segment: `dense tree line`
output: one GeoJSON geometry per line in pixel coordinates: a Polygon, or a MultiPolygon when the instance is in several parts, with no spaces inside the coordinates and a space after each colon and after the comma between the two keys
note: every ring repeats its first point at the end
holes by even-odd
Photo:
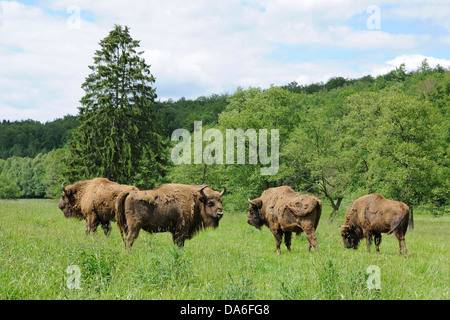
{"type": "Polygon", "coordinates": [[[44,123],[32,120],[16,121],[12,121],[3,120],[0,124],[0,159],[6,159],[13,156],[20,157],[29,157],[33,158],[40,153],[47,153],[52,150],[63,147],[71,137],[71,133],[79,124],[76,116],[66,115],[64,118],[44,123]]]}
{"type": "MultiPolygon", "coordinates": [[[[235,195],[232,201],[237,208],[248,197],[254,196],[270,185],[288,184],[298,189],[324,196],[337,211],[344,197],[352,197],[369,192],[379,192],[410,204],[429,203],[439,206],[448,205],[449,173],[448,155],[450,138],[449,134],[450,72],[440,67],[430,68],[425,61],[417,71],[407,73],[402,66],[385,75],[374,78],[369,76],[358,79],[342,79],[321,84],[313,84],[311,88],[291,83],[282,87],[238,89],[233,95],[215,95],[190,100],[184,99],[159,103],[163,132],[167,144],[172,131],[178,128],[185,128],[193,132],[193,121],[202,121],[205,129],[212,128],[223,130],[228,128],[257,129],[279,128],[280,132],[280,169],[275,176],[260,176],[258,166],[248,164],[244,165],[174,165],[167,167],[167,174],[155,183],[164,182],[207,183],[218,186],[225,183],[235,195]],[[330,83],[340,84],[330,89],[330,83]]],[[[2,175],[0,189],[8,191],[13,196],[38,197],[55,195],[60,184],[64,179],[61,167],[67,167],[68,150],[64,149],[29,157],[14,156],[0,163],[2,175]],[[41,179],[45,170],[49,171],[46,179],[41,179]],[[51,165],[42,165],[48,161],[53,161],[51,165]]],[[[75,117],[68,116],[54,121],[62,131],[57,136],[67,138],[77,124],[75,117]],[[62,133],[64,125],[68,129],[62,133]]],[[[4,121],[1,128],[15,125],[4,121]]]]}
{"type": "Polygon", "coordinates": [[[176,101],[171,100],[160,102],[160,113],[162,120],[163,127],[167,136],[176,129],[183,128],[192,131],[194,121],[202,121],[203,124],[208,125],[216,125],[218,122],[218,116],[226,108],[228,99],[231,96],[228,94],[214,94],[210,96],[201,96],[194,100],[182,98],[176,101]]]}
{"type": "Polygon", "coordinates": [[[369,76],[352,80],[341,78],[309,86],[302,86],[292,83],[282,87],[238,89],[228,100],[225,110],[219,114],[217,125],[212,125],[203,129],[216,128],[225,133],[227,128],[257,129],[279,128],[280,133],[280,168],[277,174],[272,176],[262,176],[259,172],[260,165],[232,165],[183,164],[175,166],[170,172],[170,180],[201,184],[206,183],[214,185],[226,184],[233,195],[227,203],[236,209],[244,209],[246,199],[259,195],[265,188],[286,184],[297,190],[318,194],[337,211],[342,202],[372,192],[378,192],[390,198],[405,202],[412,208],[420,203],[440,207],[450,204],[449,193],[450,186],[449,151],[449,140],[450,72],[439,66],[431,69],[425,60],[418,69],[412,72],[406,72],[403,65],[385,75],[374,78],[369,76]]]}
{"type": "Polygon", "coordinates": [[[0,159],[0,198],[39,198],[48,197],[53,198],[61,195],[61,184],[64,179],[62,174],[66,169],[67,149],[55,149],[45,154],[41,153],[34,158],[26,157],[18,157],[14,156],[4,160],[0,159]]]}

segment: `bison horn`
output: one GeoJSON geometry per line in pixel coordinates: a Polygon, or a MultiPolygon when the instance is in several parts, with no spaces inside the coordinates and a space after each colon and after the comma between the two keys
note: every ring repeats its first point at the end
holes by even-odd
{"type": "Polygon", "coordinates": [[[223,187],[222,185],[223,189],[220,193],[221,198],[222,197],[226,191],[226,187],[224,185],[223,187]]]}
{"type": "Polygon", "coordinates": [[[248,198],[248,202],[253,206],[257,206],[257,203],[254,202],[249,199],[248,198]]]}
{"type": "Polygon", "coordinates": [[[66,193],[67,192],[64,185],[64,181],[62,184],[62,191],[66,193]]]}
{"type": "Polygon", "coordinates": [[[209,186],[207,185],[203,186],[200,190],[200,194],[201,193],[204,199],[207,199],[208,196],[205,194],[203,190],[209,186]]]}

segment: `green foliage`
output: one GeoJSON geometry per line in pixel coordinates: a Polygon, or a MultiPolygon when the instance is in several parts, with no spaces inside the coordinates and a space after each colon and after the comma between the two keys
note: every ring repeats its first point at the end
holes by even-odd
{"type": "Polygon", "coordinates": [[[343,120],[343,124],[354,138],[353,151],[363,157],[366,165],[364,176],[366,180],[366,186],[370,191],[382,193],[386,196],[403,201],[410,205],[429,202],[440,204],[448,203],[449,175],[449,162],[446,156],[445,133],[449,123],[441,123],[438,109],[431,104],[418,98],[409,96],[395,88],[384,91],[380,94],[370,93],[353,95],[349,100],[349,113],[343,120]]]}
{"type": "Polygon", "coordinates": [[[6,181],[10,181],[6,185],[15,186],[12,190],[16,190],[15,187],[18,187],[18,194],[15,192],[10,193],[10,196],[5,196],[9,193],[4,193],[4,198],[11,198],[20,197],[31,198],[56,197],[61,194],[61,184],[64,180],[61,173],[65,170],[65,161],[67,157],[67,149],[57,149],[45,154],[39,154],[34,158],[11,157],[4,161],[0,168],[1,176],[5,177],[6,181]]]}
{"type": "Polygon", "coordinates": [[[20,195],[20,190],[19,186],[9,179],[4,173],[0,174],[0,199],[5,199],[18,198],[20,195]]]}
{"type": "Polygon", "coordinates": [[[265,90],[258,88],[249,88],[247,91],[240,88],[230,97],[229,103],[224,111],[219,116],[219,127],[226,129],[235,129],[240,128],[244,130],[251,128],[256,130],[261,129],[280,129],[280,141],[282,141],[288,134],[295,119],[291,114],[292,109],[297,102],[302,97],[279,87],[272,87],[265,90]]]}
{"type": "MultiPolygon", "coordinates": [[[[256,197],[267,187],[287,184],[299,191],[324,196],[337,213],[344,198],[355,198],[370,192],[379,192],[387,197],[415,205],[421,203],[431,203],[437,206],[449,205],[448,192],[450,182],[448,157],[449,139],[450,72],[437,68],[427,68],[425,63],[417,72],[407,73],[403,65],[386,75],[373,78],[369,76],[351,80],[340,78],[330,79],[322,90],[309,94],[294,82],[284,87],[238,89],[228,100],[227,108],[218,115],[218,124],[207,127],[221,130],[223,137],[227,129],[280,129],[280,169],[275,176],[261,176],[259,171],[260,165],[240,164],[209,165],[203,164],[178,165],[171,168],[169,181],[186,183],[209,184],[217,187],[224,183],[229,189],[227,203],[232,210],[244,210],[247,198],[256,197]]],[[[250,150],[246,141],[246,156],[250,150]]]]}
{"type": "Polygon", "coordinates": [[[161,107],[159,111],[162,118],[162,124],[165,129],[167,134],[170,135],[174,130],[182,128],[192,131],[194,121],[202,121],[203,125],[217,125],[219,114],[226,108],[229,95],[227,94],[214,94],[207,97],[201,96],[194,100],[189,100],[182,98],[174,102],[175,101],[170,100],[166,102],[160,102],[161,107]]]}
{"type": "Polygon", "coordinates": [[[330,90],[342,87],[347,83],[347,79],[346,79],[342,77],[334,77],[330,79],[329,79],[325,85],[326,90],[330,91],[330,90]]]}
{"type": "MultiPolygon", "coordinates": [[[[273,178],[269,176],[261,176],[260,172],[261,164],[249,164],[248,157],[248,139],[246,143],[246,151],[245,164],[226,164],[226,129],[255,129],[253,130],[267,129],[269,134],[268,141],[270,145],[270,129],[280,129],[280,142],[289,135],[290,126],[293,121],[290,112],[299,98],[294,94],[279,87],[272,87],[266,90],[258,88],[251,88],[247,90],[239,89],[229,99],[225,110],[219,116],[219,123],[215,126],[211,125],[202,127],[203,133],[208,129],[213,128],[221,131],[223,139],[223,164],[208,165],[204,163],[200,164],[183,164],[175,165],[168,178],[174,182],[192,184],[207,184],[219,190],[223,184],[227,187],[227,208],[235,210],[244,208],[247,199],[255,196],[269,186],[273,178]]],[[[203,151],[209,143],[203,141],[203,151]]],[[[195,140],[191,138],[192,146],[195,140]]],[[[236,142],[234,148],[236,154],[236,142]]]]}
{"type": "Polygon", "coordinates": [[[318,193],[326,197],[334,209],[338,210],[341,202],[351,184],[357,177],[361,169],[353,153],[346,151],[341,127],[338,120],[342,118],[345,111],[343,103],[352,92],[347,90],[339,93],[335,91],[320,94],[313,97],[306,97],[300,104],[296,110],[298,122],[281,149],[281,159],[282,165],[278,175],[283,182],[305,192],[318,193]]]}
{"type": "MultiPolygon", "coordinates": [[[[93,72],[83,85],[86,93],[81,102],[79,118],[81,124],[76,131],[70,147],[40,154],[38,122],[0,123],[0,140],[5,141],[0,148],[5,155],[17,154],[0,162],[0,171],[12,184],[19,187],[21,197],[59,196],[61,182],[73,182],[79,179],[105,176],[113,180],[147,189],[166,182],[193,184],[207,184],[218,190],[224,185],[228,188],[223,206],[228,210],[246,210],[246,198],[258,197],[265,188],[288,184],[298,191],[318,195],[341,216],[345,210],[341,205],[370,192],[378,192],[387,197],[405,202],[412,206],[435,206],[437,212],[444,212],[449,203],[450,176],[448,155],[450,151],[450,71],[439,66],[431,68],[426,60],[414,72],[407,72],[404,65],[378,77],[366,76],[357,79],[331,78],[325,83],[302,85],[292,82],[282,87],[237,89],[235,93],[188,99],[155,103],[154,79],[137,49],[139,42],[131,39],[128,28],[117,27],[100,43],[101,47],[95,54],[93,72]],[[261,164],[248,164],[249,142],[245,142],[245,164],[225,164],[226,129],[268,129],[270,146],[270,129],[278,129],[280,134],[280,167],[275,175],[260,175],[261,164]],[[173,130],[183,128],[193,133],[194,121],[202,121],[203,130],[216,129],[222,133],[224,145],[224,164],[187,164],[173,165],[169,159],[171,149],[177,142],[168,142],[173,130]],[[34,150],[33,156],[18,157],[25,149],[34,150]]],[[[56,141],[58,137],[70,135],[74,118],[66,117],[41,126],[53,126],[60,129],[67,125],[67,131],[55,133],[55,138],[47,130],[44,141],[56,141]]],[[[213,142],[202,141],[203,151],[213,142]]]]}
{"type": "MultiPolygon", "coordinates": [[[[245,131],[249,129],[254,129],[259,133],[259,129],[266,129],[268,134],[267,140],[269,152],[271,143],[271,129],[275,129],[279,130],[279,138],[280,144],[287,140],[298,118],[291,113],[304,96],[295,94],[279,87],[272,87],[265,90],[258,88],[251,88],[244,90],[240,88],[230,97],[229,104],[224,112],[219,115],[219,123],[218,127],[225,133],[227,129],[241,129],[245,131]]],[[[260,173],[261,164],[248,164],[249,146],[247,140],[246,142],[246,164],[230,164],[227,169],[226,176],[231,189],[238,190],[237,194],[241,196],[240,200],[245,202],[248,197],[253,198],[257,196],[264,190],[270,186],[277,184],[278,176],[262,176],[260,173]]],[[[260,151],[258,146],[258,159],[260,159],[260,151]]]]}
{"type": "Polygon", "coordinates": [[[95,52],[94,65],[89,68],[93,71],[86,79],[82,86],[85,94],[81,101],[78,119],[81,124],[74,133],[74,139],[70,146],[70,163],[68,167],[67,177],[71,182],[84,178],[92,178],[98,176],[102,176],[121,183],[134,184],[140,187],[153,188],[164,174],[167,151],[165,147],[163,131],[157,116],[159,105],[154,103],[156,96],[155,90],[152,86],[155,80],[150,71],[150,67],[141,56],[143,52],[138,52],[139,41],[131,39],[129,28],[116,25],[109,35],[100,42],[101,49],[95,52]]]}
{"type": "Polygon", "coordinates": [[[44,123],[32,120],[18,121],[11,122],[4,120],[0,123],[0,159],[6,159],[13,156],[20,157],[28,157],[33,158],[39,153],[47,153],[52,150],[64,147],[70,138],[72,132],[79,124],[75,116],[67,115],[64,118],[44,123]]]}

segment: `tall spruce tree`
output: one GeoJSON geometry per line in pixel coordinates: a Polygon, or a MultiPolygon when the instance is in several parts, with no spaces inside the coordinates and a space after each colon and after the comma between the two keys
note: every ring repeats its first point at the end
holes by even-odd
{"type": "Polygon", "coordinates": [[[74,180],[101,176],[120,183],[125,183],[148,188],[152,187],[163,177],[166,170],[167,158],[166,144],[163,138],[163,129],[158,118],[158,107],[155,101],[157,95],[153,86],[155,79],[150,72],[150,67],[141,56],[143,52],[137,51],[139,47],[139,41],[131,39],[128,26],[115,25],[114,29],[100,43],[101,48],[95,52],[94,65],[89,67],[92,71],[82,85],[85,95],[80,102],[78,119],[81,125],[73,134],[73,140],[70,144],[70,163],[67,175],[69,179],[74,180]]]}

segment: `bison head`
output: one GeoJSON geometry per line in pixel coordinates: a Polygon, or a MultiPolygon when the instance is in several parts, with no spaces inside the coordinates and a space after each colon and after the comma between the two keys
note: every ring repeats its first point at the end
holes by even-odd
{"type": "Polygon", "coordinates": [[[259,229],[264,225],[264,221],[261,216],[262,216],[261,211],[263,203],[261,199],[257,199],[253,200],[248,199],[249,204],[249,209],[247,219],[248,224],[249,224],[259,229]]]}
{"type": "Polygon", "coordinates": [[[354,227],[350,226],[342,225],[344,226],[340,226],[340,231],[344,244],[345,248],[350,248],[357,249],[360,241],[361,237],[359,233],[354,227]]]}
{"type": "Polygon", "coordinates": [[[77,217],[79,217],[75,209],[74,211],[74,205],[76,201],[74,197],[74,191],[69,185],[69,188],[65,188],[64,183],[62,185],[62,192],[61,197],[59,201],[58,207],[63,213],[66,218],[77,217]]]}
{"type": "Polygon", "coordinates": [[[203,222],[206,227],[211,226],[215,228],[219,226],[219,221],[223,216],[222,201],[222,197],[226,190],[225,186],[224,188],[220,193],[216,191],[205,193],[204,189],[209,186],[203,186],[199,191],[201,194],[200,200],[204,205],[204,210],[202,211],[203,215],[203,222]]]}

